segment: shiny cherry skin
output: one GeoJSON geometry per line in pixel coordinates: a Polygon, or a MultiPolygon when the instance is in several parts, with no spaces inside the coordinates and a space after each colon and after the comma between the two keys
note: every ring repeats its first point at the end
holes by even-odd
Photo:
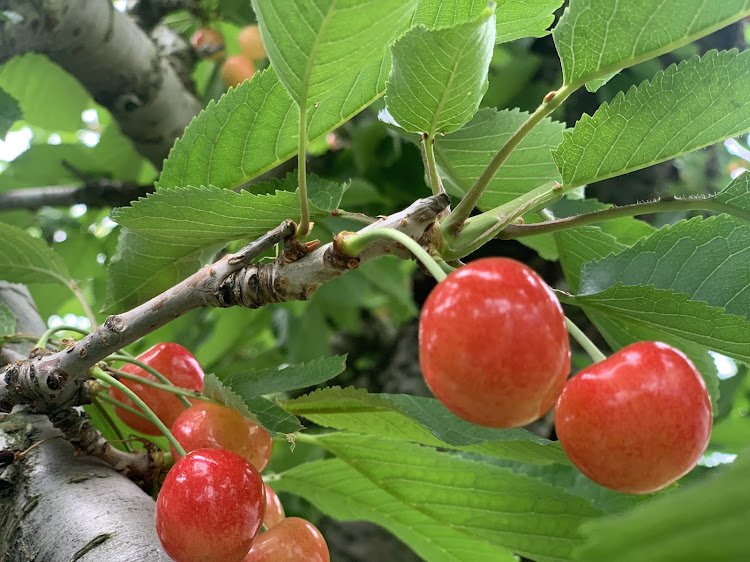
{"type": "Polygon", "coordinates": [[[227,58],[222,65],[221,70],[221,75],[223,82],[226,87],[235,87],[252,77],[256,71],[255,66],[251,60],[241,55],[235,55],[227,58]]]}
{"type": "Polygon", "coordinates": [[[266,506],[263,524],[268,530],[277,524],[285,518],[285,512],[282,504],[277,494],[273,491],[271,487],[266,484],[265,486],[266,500],[266,506]]]}
{"type": "Polygon", "coordinates": [[[250,25],[242,29],[238,35],[238,44],[244,56],[249,59],[254,61],[258,61],[266,58],[267,54],[263,44],[260,32],[258,25],[250,25]]]}
{"type": "Polygon", "coordinates": [[[244,459],[234,452],[218,449],[206,449],[191,452],[177,462],[168,473],[157,499],[155,517],[156,529],[162,545],[169,556],[179,562],[240,562],[249,550],[261,526],[264,515],[265,503],[264,484],[258,471],[244,459]]]}
{"type": "MultiPolygon", "coordinates": [[[[273,440],[269,433],[259,425],[247,419],[234,409],[208,402],[200,402],[181,412],[172,425],[171,432],[187,452],[199,449],[214,448],[230,450],[248,460],[260,473],[266,466],[273,450],[273,440]]],[[[172,448],[172,454],[176,457],[176,451],[172,448]]]]}
{"type": "Polygon", "coordinates": [[[470,263],[449,274],[429,295],[422,309],[419,328],[419,352],[421,369],[426,382],[437,398],[456,415],[475,424],[498,428],[520,427],[540,418],[552,408],[569,372],[570,356],[568,336],[561,306],[550,289],[537,273],[522,263],[506,258],[485,258],[470,263]]]}
{"type": "Polygon", "coordinates": [[[197,55],[201,58],[213,61],[219,61],[225,56],[225,43],[223,35],[218,31],[213,29],[203,28],[198,30],[190,37],[190,42],[197,55]]]}
{"type": "Polygon", "coordinates": [[[328,547],[320,531],[308,521],[295,517],[288,517],[257,537],[252,548],[242,562],[329,562],[330,558],[328,547]]]}
{"type": "Polygon", "coordinates": [[[579,372],[568,382],[558,399],[555,424],[558,437],[563,448],[575,465],[587,476],[601,485],[620,492],[635,494],[649,493],[665,487],[689,472],[696,464],[707,447],[712,427],[711,403],[704,381],[693,364],[682,352],[667,344],[658,342],[640,342],[626,347],[606,359],[579,372]]]}
{"type": "MultiPolygon", "coordinates": [[[[204,373],[196,358],[185,348],[179,344],[166,342],[158,344],[137,357],[137,359],[158,371],[176,386],[202,392],[204,373]]],[[[137,394],[154,412],[167,427],[171,426],[177,417],[186,408],[174,394],[144,385],[138,382],[122,379],[122,383],[137,394]]],[[[148,435],[161,435],[161,432],[155,425],[136,415],[115,406],[115,412],[121,420],[134,429],[148,435]]],[[[146,371],[132,364],[126,364],[120,370],[154,381],[155,377],[146,371]]],[[[136,405],[117,389],[110,388],[110,396],[138,409],[136,405]]]]}

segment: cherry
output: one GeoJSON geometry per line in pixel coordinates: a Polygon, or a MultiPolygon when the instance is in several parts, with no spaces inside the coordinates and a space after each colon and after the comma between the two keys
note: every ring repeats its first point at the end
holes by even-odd
{"type": "Polygon", "coordinates": [[[266,483],[265,487],[266,497],[266,507],[263,525],[268,529],[273,527],[285,518],[285,512],[282,504],[277,494],[266,483]]]}
{"type": "MultiPolygon", "coordinates": [[[[167,342],[158,344],[137,357],[137,359],[158,371],[174,384],[179,387],[200,391],[202,390],[204,373],[200,365],[193,355],[181,345],[167,342]]],[[[167,427],[171,426],[180,413],[186,408],[174,394],[147,386],[138,382],[122,379],[122,383],[133,391],[148,405],[167,427]]],[[[136,415],[115,406],[115,412],[121,420],[134,429],[148,435],[161,435],[161,431],[152,423],[136,415]]],[[[158,380],[152,375],[134,364],[126,364],[120,370],[154,381],[158,380]]],[[[109,392],[112,397],[138,409],[132,401],[127,398],[118,390],[110,388],[109,392]]]]}
{"type": "Polygon", "coordinates": [[[691,361],[680,350],[661,342],[640,342],[626,347],[606,359],[579,372],[567,383],[558,400],[556,412],[556,431],[562,447],[576,466],[587,476],[601,485],[625,493],[647,493],[661,489],[680,478],[693,468],[706,448],[712,427],[711,403],[704,381],[691,361]]]}
{"type": "Polygon", "coordinates": [[[570,352],[564,316],[559,303],[550,289],[536,272],[519,262],[506,258],[486,258],[472,262],[449,274],[429,295],[422,310],[419,329],[419,351],[421,368],[426,382],[436,396],[449,410],[466,420],[483,426],[507,428],[523,426],[539,418],[552,408],[569,372],[570,352]]]}
{"type": "Polygon", "coordinates": [[[263,482],[259,473],[251,464],[234,452],[218,449],[205,449],[191,452],[177,462],[168,473],[157,499],[155,517],[156,529],[161,543],[168,555],[180,562],[241,561],[250,548],[261,526],[265,507],[265,494],[263,482]]]}
{"type": "Polygon", "coordinates": [[[309,522],[303,519],[295,517],[290,517],[283,520],[257,537],[252,548],[242,562],[329,562],[330,556],[326,542],[319,530],[309,522]]]}
{"type": "MultiPolygon", "coordinates": [[[[216,448],[233,451],[253,464],[259,472],[265,468],[270,458],[273,447],[273,440],[269,433],[259,425],[247,419],[234,409],[208,402],[201,402],[181,412],[172,425],[171,432],[187,452],[199,449],[216,448]]],[[[172,449],[173,456],[177,456],[176,451],[172,449]]]]}
{"type": "Polygon", "coordinates": [[[221,68],[221,74],[223,82],[226,87],[230,87],[237,86],[246,80],[249,80],[254,74],[256,69],[252,61],[241,55],[235,55],[227,58],[224,62],[221,68]]]}
{"type": "Polygon", "coordinates": [[[203,28],[196,31],[191,37],[190,42],[193,48],[199,57],[214,61],[219,61],[225,56],[225,43],[223,35],[218,30],[203,28]]]}
{"type": "Polygon", "coordinates": [[[263,44],[260,32],[258,25],[249,25],[242,29],[238,35],[238,44],[244,56],[249,59],[254,61],[258,61],[266,58],[267,54],[263,44]]]}

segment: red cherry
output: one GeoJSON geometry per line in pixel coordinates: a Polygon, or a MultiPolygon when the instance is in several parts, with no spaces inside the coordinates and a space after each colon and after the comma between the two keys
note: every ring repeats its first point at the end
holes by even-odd
{"type": "Polygon", "coordinates": [[[556,431],[562,446],[575,465],[587,476],[603,486],[625,493],[647,493],[661,489],[680,478],[693,468],[706,448],[712,427],[711,403],[704,381],[691,361],[679,350],[661,342],[641,342],[625,347],[605,360],[581,371],[567,383],[559,398],[556,411],[556,431]]]}
{"type": "MultiPolygon", "coordinates": [[[[233,451],[253,464],[259,472],[265,468],[270,458],[273,447],[273,440],[269,433],[259,425],[247,419],[235,410],[214,403],[202,402],[183,410],[174,422],[171,429],[174,436],[187,452],[199,449],[216,448],[233,451]]],[[[173,456],[177,456],[176,451],[172,449],[173,456]]]]}
{"type": "Polygon", "coordinates": [[[220,60],[225,54],[225,43],[223,35],[218,30],[203,28],[196,31],[191,37],[190,42],[193,48],[199,57],[214,61],[220,60]]]}
{"type": "Polygon", "coordinates": [[[224,85],[227,87],[237,86],[245,81],[250,79],[254,74],[256,69],[252,61],[241,55],[235,55],[227,58],[224,62],[221,68],[221,74],[224,85]]]}
{"type": "MultiPolygon", "coordinates": [[[[199,363],[189,351],[180,345],[166,342],[158,344],[136,358],[158,371],[176,386],[199,391],[203,389],[204,373],[199,363]]],[[[154,412],[169,428],[185,407],[176,396],[166,391],[155,389],[134,381],[122,379],[122,383],[137,394],[154,412]]],[[[161,431],[152,423],[120,408],[114,407],[115,412],[121,420],[134,429],[148,435],[161,435],[161,431]]],[[[132,364],[126,364],[120,370],[154,381],[155,377],[146,371],[132,364]]],[[[111,387],[109,391],[112,397],[138,409],[136,405],[117,390],[111,387]]]]}
{"type": "Polygon", "coordinates": [[[300,518],[290,517],[283,520],[270,529],[259,535],[255,541],[252,548],[242,562],[329,562],[330,556],[326,542],[319,530],[309,522],[300,518]]]}
{"type": "Polygon", "coordinates": [[[239,46],[244,56],[249,59],[255,61],[261,60],[266,58],[267,54],[263,44],[260,32],[258,25],[248,25],[240,31],[237,38],[239,46]]]}
{"type": "Polygon", "coordinates": [[[265,485],[266,499],[266,509],[263,524],[268,530],[280,522],[285,518],[285,512],[282,504],[277,494],[267,485],[267,484],[265,485]]]}
{"type": "Polygon", "coordinates": [[[180,562],[224,562],[241,561],[251,547],[263,520],[265,504],[265,495],[263,482],[257,470],[243,458],[233,452],[219,449],[205,449],[191,452],[177,462],[168,473],[157,499],[155,517],[156,530],[163,547],[169,556],[180,562]]]}
{"type": "Polygon", "coordinates": [[[472,262],[449,274],[429,295],[422,310],[419,329],[420,363],[425,380],[437,398],[452,412],[468,421],[485,426],[506,428],[523,426],[539,418],[552,408],[569,372],[570,357],[569,344],[563,312],[555,296],[538,274],[520,262],[505,258],[487,258],[472,262]]]}

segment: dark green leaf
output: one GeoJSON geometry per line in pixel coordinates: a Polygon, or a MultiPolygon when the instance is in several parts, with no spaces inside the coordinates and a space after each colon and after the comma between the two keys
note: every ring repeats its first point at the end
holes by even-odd
{"type": "Polygon", "coordinates": [[[393,60],[386,93],[386,103],[389,113],[401,127],[410,132],[425,133],[433,138],[436,134],[455,131],[471,119],[478,108],[480,100],[487,88],[487,74],[494,43],[494,11],[487,7],[474,21],[439,30],[430,30],[421,26],[412,29],[395,42],[391,49],[393,60]]]}
{"type": "MultiPolygon", "coordinates": [[[[435,148],[437,162],[446,180],[448,189],[460,196],[467,192],[497,152],[527,118],[528,114],[515,110],[499,111],[487,108],[479,111],[472,120],[458,131],[436,139],[435,148]]],[[[516,198],[549,181],[558,180],[559,176],[550,151],[561,142],[564,125],[547,119],[534,128],[521,142],[491,181],[478,206],[484,210],[493,208],[516,198]]]]}
{"type": "Polygon", "coordinates": [[[333,357],[321,358],[300,364],[232,373],[222,379],[222,383],[231,388],[244,398],[310,387],[327,381],[344,371],[346,356],[334,356],[333,357]]]}
{"type": "Polygon", "coordinates": [[[328,387],[284,403],[284,407],[294,414],[301,415],[323,426],[441,447],[445,447],[490,456],[540,464],[557,463],[569,463],[568,459],[556,443],[543,439],[523,429],[498,430],[474,425],[455,416],[436,400],[406,395],[370,394],[364,389],[328,387]]]}
{"type": "Polygon", "coordinates": [[[405,28],[416,5],[416,0],[381,0],[377,2],[366,0],[309,0],[305,2],[279,2],[272,0],[252,0],[268,56],[280,80],[297,104],[305,107],[324,102],[328,96],[372,63],[382,58],[390,41],[405,28]]]}
{"type": "Polygon", "coordinates": [[[626,513],[584,524],[582,530],[589,540],[577,553],[576,559],[586,562],[631,562],[654,561],[664,562],[707,561],[742,561],[750,551],[750,534],[746,531],[750,525],[750,513],[747,508],[750,501],[750,450],[746,449],[731,466],[711,471],[719,474],[709,476],[706,480],[643,504],[626,513]]]}
{"type": "Polygon", "coordinates": [[[750,277],[747,273],[750,260],[750,225],[726,215],[721,215],[703,220],[699,217],[662,228],[629,248],[596,262],[588,263],[583,267],[580,294],[589,295],[601,292],[618,283],[626,286],[639,285],[652,285],[658,289],[667,289],[687,295],[694,301],[703,301],[714,307],[723,307],[729,314],[742,315],[750,320],[750,277]]]}
{"type": "Polygon", "coordinates": [[[728,186],[714,197],[714,200],[728,207],[725,212],[738,216],[746,221],[750,221],[750,174],[743,173],[729,184],[728,186]]]}
{"type": "Polygon", "coordinates": [[[56,253],[41,240],[34,238],[23,230],[7,224],[0,223],[0,269],[0,279],[7,281],[19,283],[54,283],[69,286],[71,277],[64,263],[56,253]]]}
{"type": "MultiPolygon", "coordinates": [[[[608,77],[620,70],[676,49],[750,14],[750,2],[746,0],[723,0],[717,3],[711,0],[683,0],[679,1],[649,0],[639,0],[635,2],[622,2],[618,0],[572,0],[555,28],[553,35],[562,64],[565,84],[581,84],[595,79],[608,77]]],[[[597,82],[597,87],[606,81],[597,82]]]]}
{"type": "MultiPolygon", "coordinates": [[[[750,129],[750,101],[746,94],[750,86],[750,51],[739,53],[734,50],[721,52],[711,51],[702,57],[696,57],[660,72],[651,80],[631,89],[625,94],[619,93],[610,104],[603,104],[592,117],[584,115],[571,131],[565,132],[563,143],[552,153],[567,189],[624,174],[664,161],[740,134],[750,129]]],[[[683,12],[683,8],[675,4],[675,9],[683,12]]]]}

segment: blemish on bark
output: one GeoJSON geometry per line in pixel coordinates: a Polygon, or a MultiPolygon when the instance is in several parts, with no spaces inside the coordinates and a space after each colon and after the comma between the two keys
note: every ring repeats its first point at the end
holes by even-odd
{"type": "Polygon", "coordinates": [[[105,542],[111,537],[111,533],[104,533],[93,538],[85,545],[75,553],[71,559],[71,562],[79,560],[88,553],[96,548],[105,542]]]}

